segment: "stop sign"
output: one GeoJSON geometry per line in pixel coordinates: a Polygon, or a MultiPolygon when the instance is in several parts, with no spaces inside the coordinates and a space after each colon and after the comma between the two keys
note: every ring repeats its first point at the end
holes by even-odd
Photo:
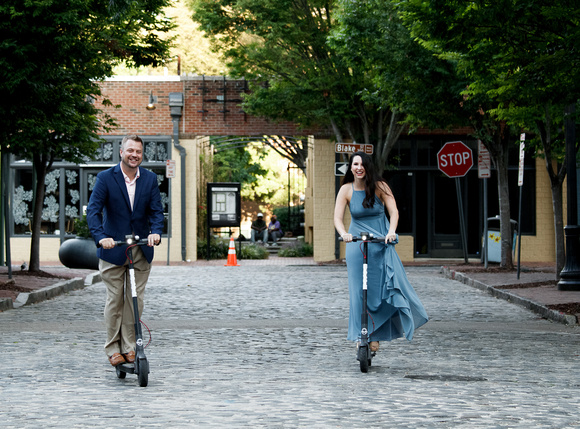
{"type": "Polygon", "coordinates": [[[461,141],[457,141],[453,142],[446,142],[437,155],[438,168],[446,175],[451,178],[465,176],[473,165],[473,158],[471,149],[461,141]]]}

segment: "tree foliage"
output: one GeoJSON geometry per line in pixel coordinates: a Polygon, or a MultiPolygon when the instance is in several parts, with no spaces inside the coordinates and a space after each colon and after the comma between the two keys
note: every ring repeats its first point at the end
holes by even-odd
{"type": "MultiPolygon", "coordinates": [[[[499,1],[481,0],[466,2],[437,0],[429,2],[417,0],[404,0],[398,3],[404,19],[414,35],[427,47],[443,57],[457,62],[461,71],[469,80],[469,86],[465,93],[466,97],[486,96],[493,101],[493,105],[482,110],[483,115],[495,118],[504,124],[501,128],[508,130],[510,126],[533,133],[531,143],[541,143],[530,148],[532,153],[539,147],[546,162],[546,167],[550,177],[554,211],[557,269],[558,274],[564,263],[564,243],[562,213],[562,185],[565,175],[565,161],[562,141],[563,133],[564,113],[566,106],[577,103],[580,96],[579,62],[580,30],[580,0],[551,1],[547,0],[503,0],[499,1]],[[556,172],[554,162],[562,162],[556,172]]],[[[511,254],[509,244],[502,241],[502,253],[511,254]]]]}
{"type": "Polygon", "coordinates": [[[251,82],[251,92],[245,96],[244,109],[249,113],[277,120],[290,120],[305,126],[315,125],[328,128],[338,142],[348,140],[375,145],[377,167],[382,171],[390,148],[405,127],[400,123],[404,116],[390,109],[389,104],[381,97],[371,95],[375,90],[370,76],[338,52],[338,47],[327,42],[335,23],[332,13],[336,7],[336,2],[316,0],[298,2],[290,0],[192,0],[193,18],[212,39],[214,46],[224,53],[230,73],[237,77],[244,77],[251,82]]]}
{"type": "Polygon", "coordinates": [[[174,26],[160,12],[168,4],[168,0],[142,0],[127,2],[100,0],[5,0],[0,5],[0,96],[4,101],[0,106],[0,150],[32,160],[37,180],[34,200],[30,265],[30,271],[39,271],[39,250],[41,215],[44,197],[44,180],[55,159],[77,162],[93,154],[98,145],[98,133],[114,127],[114,119],[102,113],[95,101],[100,95],[98,81],[112,74],[112,67],[121,60],[134,66],[145,65],[157,65],[167,53],[170,43],[161,36],[174,26]]]}

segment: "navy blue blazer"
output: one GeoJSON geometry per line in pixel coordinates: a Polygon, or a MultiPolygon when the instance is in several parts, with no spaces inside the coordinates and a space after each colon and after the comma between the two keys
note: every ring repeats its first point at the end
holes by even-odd
{"type": "MultiPolygon", "coordinates": [[[[117,165],[99,173],[87,208],[87,220],[91,234],[97,246],[101,239],[110,237],[117,241],[124,240],[126,235],[134,234],[146,239],[149,234],[155,233],[161,236],[164,224],[164,213],[156,174],[143,168],[139,167],[140,176],[136,183],[134,206],[132,211],[124,178],[120,165],[117,165]]],[[[105,249],[98,247],[97,254],[99,258],[116,265],[123,265],[127,259],[125,253],[126,246],[118,246],[112,249],[105,249]]],[[[148,262],[152,261],[154,252],[152,247],[146,245],[141,247],[148,262]]]]}

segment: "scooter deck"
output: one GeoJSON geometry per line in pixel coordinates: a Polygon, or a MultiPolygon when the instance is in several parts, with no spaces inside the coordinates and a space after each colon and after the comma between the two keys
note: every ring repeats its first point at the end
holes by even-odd
{"type": "Polygon", "coordinates": [[[115,368],[120,370],[121,371],[131,374],[135,374],[135,367],[134,363],[124,363],[117,365],[115,368]]]}

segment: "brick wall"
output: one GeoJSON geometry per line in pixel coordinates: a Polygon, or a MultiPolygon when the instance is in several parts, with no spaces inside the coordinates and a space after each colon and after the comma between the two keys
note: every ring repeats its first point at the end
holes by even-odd
{"type": "MultiPolygon", "coordinates": [[[[521,255],[521,262],[556,262],[555,247],[555,238],[554,219],[550,181],[543,159],[537,158],[536,161],[536,236],[522,236],[521,255]]],[[[563,191],[564,209],[564,225],[567,204],[565,196],[566,194],[566,183],[564,183],[563,191]]]]}
{"type": "Polygon", "coordinates": [[[247,136],[268,134],[294,136],[303,136],[312,134],[323,135],[324,131],[312,129],[300,130],[294,123],[285,121],[275,122],[245,114],[240,107],[242,94],[247,91],[245,80],[224,80],[222,76],[207,77],[197,76],[183,77],[117,78],[105,81],[101,85],[103,96],[109,98],[114,105],[120,105],[120,108],[104,107],[104,111],[114,117],[121,126],[109,134],[120,135],[131,133],[150,135],[165,135],[172,134],[173,130],[169,109],[169,92],[184,92],[184,106],[180,126],[180,134],[196,136],[215,135],[232,135],[247,136]],[[157,98],[155,111],[146,109],[151,94],[157,98]]]}
{"type": "Polygon", "coordinates": [[[312,212],[314,260],[319,262],[335,260],[334,244],[335,242],[335,232],[333,222],[333,218],[335,198],[334,161],[334,143],[326,139],[320,139],[315,142],[313,149],[309,153],[309,161],[311,169],[312,183],[312,212]]]}

